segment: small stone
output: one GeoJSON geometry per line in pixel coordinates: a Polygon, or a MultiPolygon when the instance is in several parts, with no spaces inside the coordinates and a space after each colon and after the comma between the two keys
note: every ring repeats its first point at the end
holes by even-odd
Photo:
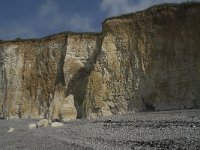
{"type": "Polygon", "coordinates": [[[37,127],[38,126],[34,123],[30,124],[29,125],[29,129],[36,129],[37,127]]]}
{"type": "Polygon", "coordinates": [[[6,132],[10,133],[14,131],[14,128],[10,127],[8,131],[6,132]]]}
{"type": "Polygon", "coordinates": [[[51,127],[60,127],[64,125],[63,123],[59,122],[53,122],[52,124],[51,122],[51,127]]]}

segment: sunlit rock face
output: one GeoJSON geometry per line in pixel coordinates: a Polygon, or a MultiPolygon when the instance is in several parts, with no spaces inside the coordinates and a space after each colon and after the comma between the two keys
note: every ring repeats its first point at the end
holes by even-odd
{"type": "Polygon", "coordinates": [[[58,86],[62,80],[60,76],[60,70],[61,64],[60,59],[62,56],[66,46],[66,36],[61,36],[50,39],[44,39],[36,41],[7,42],[1,44],[1,88],[1,97],[0,95],[2,106],[2,115],[8,117],[26,117],[24,118],[33,117],[47,117],[49,114],[49,108],[54,98],[54,94],[58,86]]]}
{"type": "Polygon", "coordinates": [[[156,6],[145,11],[107,19],[103,23],[103,29],[102,33],[63,33],[36,40],[4,41],[0,42],[0,115],[4,118],[39,118],[60,119],[66,121],[72,119],[88,117],[93,118],[118,114],[125,114],[131,112],[138,111],[182,109],[200,108],[200,3],[193,4],[167,5],[156,6]]]}
{"type": "Polygon", "coordinates": [[[64,33],[38,40],[16,41],[1,43],[0,48],[1,65],[0,68],[1,72],[0,79],[1,86],[0,93],[0,107],[1,117],[18,118],[43,118],[62,119],[67,120],[72,119],[76,119],[77,115],[77,110],[80,117],[82,116],[81,112],[82,108],[81,101],[83,101],[83,93],[80,93],[85,86],[84,83],[92,66],[95,61],[98,39],[99,39],[98,34],[84,34],[64,33]],[[68,102],[66,99],[71,93],[74,98],[73,102],[68,102]],[[79,88],[76,91],[75,88],[79,88]],[[65,109],[72,109],[70,110],[65,109]]]}

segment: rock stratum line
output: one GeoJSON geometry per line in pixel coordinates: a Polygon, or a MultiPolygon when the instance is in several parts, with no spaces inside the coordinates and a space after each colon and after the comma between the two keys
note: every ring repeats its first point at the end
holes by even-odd
{"type": "Polygon", "coordinates": [[[155,6],[144,11],[107,19],[102,23],[102,33],[77,33],[67,32],[54,35],[39,39],[8,41],[0,41],[0,116],[3,118],[48,118],[66,120],[81,118],[94,118],[119,114],[124,114],[136,111],[152,111],[182,109],[200,108],[200,7],[200,3],[185,3],[181,4],[166,4],[155,6]]]}

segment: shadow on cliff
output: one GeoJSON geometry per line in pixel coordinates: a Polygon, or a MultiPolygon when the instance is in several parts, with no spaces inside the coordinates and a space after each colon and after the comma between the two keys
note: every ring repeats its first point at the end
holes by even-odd
{"type": "Polygon", "coordinates": [[[71,93],[74,97],[74,103],[77,110],[77,119],[83,118],[86,117],[86,113],[84,109],[83,103],[85,99],[85,97],[87,93],[88,78],[90,74],[93,69],[97,59],[100,53],[101,49],[102,37],[100,36],[101,37],[97,37],[96,47],[94,53],[93,53],[85,64],[90,67],[87,68],[85,67],[80,68],[76,73],[70,80],[65,92],[65,95],[66,97],[70,95],[71,93]]]}
{"type": "Polygon", "coordinates": [[[91,73],[84,68],[82,68],[77,71],[77,72],[69,82],[68,86],[66,90],[66,96],[70,95],[70,94],[74,95],[74,103],[77,110],[77,117],[78,119],[83,118],[84,114],[83,106],[83,102],[85,98],[86,92],[87,94],[86,88],[87,90],[88,77],[90,74],[91,73]]]}

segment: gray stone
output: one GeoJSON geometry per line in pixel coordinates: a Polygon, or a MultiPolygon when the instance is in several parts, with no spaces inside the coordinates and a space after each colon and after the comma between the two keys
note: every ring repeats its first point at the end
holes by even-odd
{"type": "Polygon", "coordinates": [[[7,132],[9,133],[14,132],[14,128],[12,127],[11,126],[7,132]]]}

